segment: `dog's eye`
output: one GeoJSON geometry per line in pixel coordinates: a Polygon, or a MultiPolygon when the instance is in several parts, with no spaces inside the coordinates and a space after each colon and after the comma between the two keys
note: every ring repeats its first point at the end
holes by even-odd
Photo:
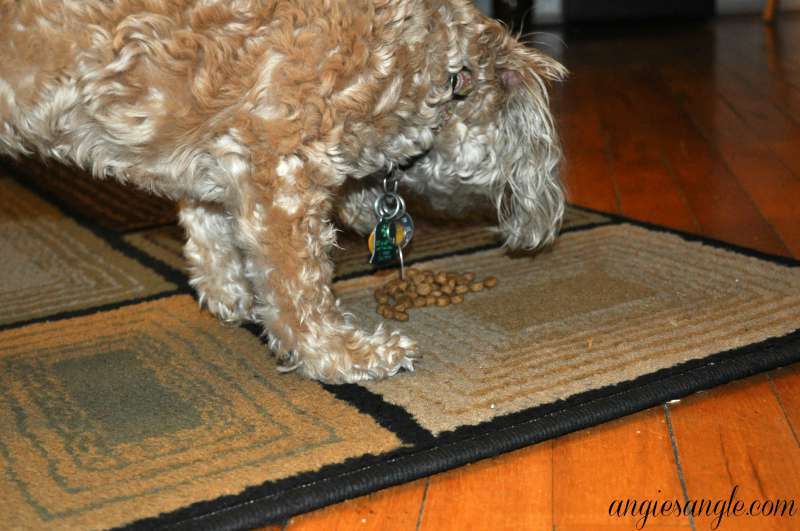
{"type": "Polygon", "coordinates": [[[468,69],[464,69],[451,75],[450,80],[454,99],[465,99],[473,89],[473,79],[472,74],[468,69]]]}

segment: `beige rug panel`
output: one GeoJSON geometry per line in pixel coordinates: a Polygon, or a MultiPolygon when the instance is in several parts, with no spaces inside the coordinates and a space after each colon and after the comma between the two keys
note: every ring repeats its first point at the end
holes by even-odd
{"type": "Polygon", "coordinates": [[[69,321],[40,324],[0,333],[0,449],[0,513],[5,527],[31,529],[110,527],[224,495],[240,493],[244,488],[362,455],[393,450],[401,445],[395,436],[322,389],[319,384],[293,374],[279,375],[265,346],[246,330],[223,326],[198,308],[189,296],[178,296],[69,321]]]}
{"type": "MultiPolygon", "coordinates": [[[[404,374],[388,381],[364,384],[372,391],[409,410],[422,425],[437,434],[465,424],[473,424],[603,386],[614,384],[684,362],[791,332],[800,326],[800,271],[775,265],[626,224],[564,234],[555,249],[532,257],[511,258],[497,250],[425,264],[430,270],[475,271],[479,277],[493,275],[500,279],[497,288],[469,295],[461,305],[410,311],[411,320],[395,326],[420,341],[424,358],[414,375],[404,374]]],[[[345,307],[373,327],[381,321],[369,288],[383,280],[371,277],[338,284],[345,307]]]]}
{"type": "Polygon", "coordinates": [[[0,262],[0,324],[12,323],[152,295],[173,289],[177,287],[149,269],[115,250],[105,242],[63,215],[56,209],[12,181],[3,179],[0,184],[0,262]]]}

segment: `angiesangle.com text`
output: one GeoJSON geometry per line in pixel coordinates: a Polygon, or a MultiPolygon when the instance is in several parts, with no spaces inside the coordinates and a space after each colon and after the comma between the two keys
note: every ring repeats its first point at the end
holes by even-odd
{"type": "Polygon", "coordinates": [[[609,516],[622,518],[628,516],[637,517],[635,521],[636,529],[641,530],[653,519],[665,517],[691,517],[695,518],[703,516],[711,518],[711,529],[716,530],[720,528],[725,518],[745,517],[752,518],[790,518],[797,517],[799,510],[794,499],[743,499],[738,496],[739,486],[735,485],[727,499],[688,499],[684,500],[674,499],[616,499],[611,501],[608,511],[609,516]]]}

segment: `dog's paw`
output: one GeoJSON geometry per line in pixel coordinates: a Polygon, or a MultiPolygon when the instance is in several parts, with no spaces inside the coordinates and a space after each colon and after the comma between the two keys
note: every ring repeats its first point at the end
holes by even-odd
{"type": "Polygon", "coordinates": [[[343,381],[350,383],[365,380],[380,379],[395,375],[402,369],[414,371],[414,363],[420,359],[416,342],[396,331],[390,332],[381,327],[374,334],[370,335],[357,330],[350,345],[359,345],[349,352],[351,359],[351,364],[348,370],[343,371],[343,381]]]}
{"type": "Polygon", "coordinates": [[[192,285],[197,289],[199,304],[207,309],[211,313],[220,320],[229,324],[239,324],[243,322],[256,321],[253,311],[253,299],[250,294],[231,290],[226,291],[222,290],[211,290],[204,286],[198,286],[196,283],[192,285]]]}
{"type": "Polygon", "coordinates": [[[205,304],[209,311],[219,319],[224,322],[230,324],[240,324],[244,322],[251,322],[257,320],[253,314],[252,305],[247,301],[241,300],[230,303],[225,303],[219,300],[208,300],[205,304]]]}
{"type": "Polygon", "coordinates": [[[396,331],[392,332],[380,327],[372,334],[356,329],[346,329],[326,338],[314,347],[295,352],[291,357],[292,363],[279,370],[297,370],[308,377],[328,383],[340,384],[380,379],[395,375],[402,369],[413,371],[415,362],[420,359],[416,343],[412,340],[396,331]]]}

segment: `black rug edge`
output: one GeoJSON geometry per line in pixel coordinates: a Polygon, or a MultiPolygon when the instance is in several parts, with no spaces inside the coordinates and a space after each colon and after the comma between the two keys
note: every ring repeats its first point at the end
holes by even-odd
{"type": "Polygon", "coordinates": [[[435,446],[404,452],[395,452],[389,456],[350,460],[349,470],[326,476],[324,472],[304,474],[306,483],[261,497],[232,496],[197,504],[193,512],[190,507],[130,524],[124,529],[158,529],[163,528],[232,530],[245,529],[282,522],[292,516],[505,453],[632,414],[645,409],[707,389],[800,361],[800,329],[790,334],[673,366],[615,385],[588,391],[561,401],[504,416],[482,424],[443,434],[436,438],[435,446]],[[196,514],[201,504],[204,512],[196,514]]]}
{"type": "Polygon", "coordinates": [[[800,261],[791,257],[772,254],[711,237],[689,232],[623,216],[618,214],[603,212],[579,205],[569,204],[572,208],[594,214],[605,216],[611,221],[576,226],[565,229],[562,233],[590,230],[602,226],[628,224],[656,232],[676,235],[689,242],[698,242],[712,247],[730,251],[769,262],[792,267],[800,267],[800,261]]]}

